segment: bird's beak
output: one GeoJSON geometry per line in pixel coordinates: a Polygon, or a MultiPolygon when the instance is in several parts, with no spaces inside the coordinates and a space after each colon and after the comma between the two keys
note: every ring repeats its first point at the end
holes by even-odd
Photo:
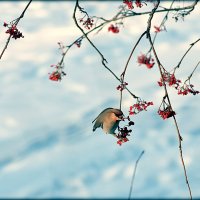
{"type": "Polygon", "coordinates": [[[123,116],[119,116],[118,118],[120,121],[124,121],[124,117],[123,116]]]}

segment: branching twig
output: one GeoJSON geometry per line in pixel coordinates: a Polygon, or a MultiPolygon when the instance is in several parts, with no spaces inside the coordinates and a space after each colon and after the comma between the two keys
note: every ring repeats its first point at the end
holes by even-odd
{"type": "MultiPolygon", "coordinates": [[[[179,149],[180,157],[182,164],[184,172],[186,183],[187,184],[190,196],[190,199],[192,199],[192,194],[190,186],[188,179],[187,173],[184,160],[183,158],[182,147],[182,139],[179,128],[177,122],[176,118],[174,115],[172,116],[174,121],[177,132],[178,139],[179,145],[179,149]]],[[[161,77],[163,78],[162,70],[161,65],[161,64],[158,57],[152,42],[151,37],[149,32],[148,34],[150,35],[148,36],[150,44],[152,47],[153,52],[157,62],[161,77]]],[[[165,82],[163,84],[165,92],[165,97],[167,98],[169,106],[173,111],[170,99],[168,93],[167,88],[165,82]]]]}
{"type": "MultiPolygon", "coordinates": [[[[73,18],[77,27],[80,29],[78,30],[82,30],[81,31],[86,39],[87,39],[94,49],[97,51],[101,58],[102,64],[120,83],[122,83],[120,78],[106,65],[107,61],[103,55],[99,50],[93,43],[89,38],[87,34],[88,33],[85,33],[83,29],[80,27],[78,23],[75,14],[76,16],[76,12],[77,8],[81,8],[78,3],[78,0],[76,0],[76,3],[73,14],[73,18]]],[[[132,96],[134,97],[132,98],[139,98],[135,95],[125,86],[125,88],[131,95],[132,96]]]]}
{"type": "MultiPolygon", "coordinates": [[[[179,145],[179,149],[180,157],[182,164],[184,172],[186,183],[187,184],[190,196],[191,200],[192,198],[192,194],[190,186],[188,179],[187,173],[184,160],[183,158],[182,147],[182,138],[180,132],[179,127],[177,123],[176,117],[174,115],[172,116],[174,121],[177,132],[178,139],[179,145]]],[[[164,81],[164,79],[162,71],[162,66],[160,61],[158,57],[151,38],[150,31],[151,25],[151,21],[155,12],[155,10],[152,10],[152,16],[148,22],[147,35],[148,40],[149,38],[150,46],[151,46],[155,57],[157,62],[160,73],[161,76],[164,81]]],[[[171,109],[173,110],[172,107],[168,92],[165,82],[163,84],[165,92],[165,93],[164,97],[166,98],[171,109]]]]}
{"type": "Polygon", "coordinates": [[[76,2],[73,14],[73,18],[77,27],[80,29],[78,30],[82,30],[81,31],[85,37],[88,41],[98,53],[101,57],[103,66],[105,62],[106,64],[107,62],[107,61],[103,55],[99,50],[93,43],[89,38],[88,36],[84,31],[79,25],[77,21],[76,16],[75,16],[77,8],[79,8],[81,11],[81,7],[79,5],[78,0],[76,0],[76,2]]]}
{"type": "MultiPolygon", "coordinates": [[[[32,1],[33,0],[30,0],[28,4],[27,4],[25,8],[19,17],[19,18],[16,19],[15,24],[17,26],[19,22],[24,16],[25,13],[32,1]]],[[[10,34],[4,47],[4,48],[1,53],[0,58],[1,59],[4,53],[7,48],[10,41],[12,35],[10,34]]]]}
{"type": "Polygon", "coordinates": [[[145,151],[143,150],[140,154],[135,164],[133,171],[131,182],[130,188],[129,195],[128,199],[131,199],[131,197],[133,186],[134,181],[137,168],[137,166],[139,162],[145,151]]]}
{"type": "MultiPolygon", "coordinates": [[[[166,12],[171,11],[169,12],[174,11],[178,11],[189,10],[190,13],[193,9],[194,11],[194,9],[196,5],[199,0],[196,0],[195,3],[194,3],[190,6],[188,6],[180,8],[173,8],[169,9],[171,8],[168,9],[164,8],[166,9],[157,10],[156,13],[166,12]]],[[[130,17],[134,16],[143,15],[151,14],[153,12],[151,11],[147,11],[145,12],[138,13],[136,12],[132,12],[127,15],[124,16],[124,18],[130,17]]],[[[123,17],[121,17],[116,20],[119,20],[121,18],[123,17]]]]}
{"type": "MultiPolygon", "coordinates": [[[[115,15],[115,16],[108,20],[101,17],[98,19],[102,19],[104,22],[97,26],[96,26],[92,29],[82,35],[71,44],[68,46],[69,48],[78,40],[85,37],[86,36],[98,29],[100,29],[104,26],[110,23],[111,22],[117,21],[123,19],[135,16],[142,15],[146,15],[151,13],[151,11],[144,12],[138,13],[135,12],[125,16],[120,16],[121,13],[122,15],[121,10],[120,12],[115,15]]],[[[184,7],[182,8],[175,8],[171,9],[173,8],[165,9],[167,8],[160,10],[156,10],[156,13],[163,12],[178,11],[185,10],[189,9],[189,10],[194,8],[194,3],[193,5],[184,7]]],[[[65,53],[63,55],[60,62],[62,61],[63,62],[65,56],[68,50],[68,48],[65,53]]]]}
{"type": "MultiPolygon", "coordinates": [[[[161,63],[159,59],[156,51],[154,47],[154,43],[156,36],[156,34],[154,38],[152,42],[152,40],[150,32],[152,20],[154,16],[154,14],[163,12],[167,12],[165,16],[162,21],[160,26],[164,24],[167,19],[168,15],[170,11],[186,11],[182,13],[186,14],[184,15],[191,13],[194,9],[198,1],[197,0],[190,6],[185,7],[181,8],[172,8],[174,0],[171,5],[168,9],[164,8],[160,10],[159,9],[160,0],[157,0],[157,2],[152,10],[152,11],[138,13],[131,11],[122,10],[117,13],[114,17],[109,20],[102,18],[95,17],[98,19],[102,19],[103,22],[98,26],[95,22],[95,27],[87,32],[84,31],[79,24],[76,17],[77,8],[78,9],[89,17],[86,11],[81,8],[77,0],[74,8],[73,17],[75,23],[78,28],[82,33],[82,36],[77,39],[72,44],[68,46],[65,52],[63,52],[61,60],[59,63],[62,64],[66,55],[68,51],[72,46],[74,44],[81,39],[86,38],[90,44],[100,56],[102,64],[121,84],[121,86],[129,92],[133,97],[137,99],[139,98],[130,91],[127,87],[124,81],[126,72],[131,58],[137,46],[140,42],[144,35],[146,35],[149,41],[150,45],[150,50],[152,50],[156,60],[160,73],[162,81],[163,79],[163,84],[165,93],[163,98],[168,107],[173,111],[171,103],[166,85],[164,78],[163,72],[164,68],[161,63]],[[149,18],[147,24],[147,28],[145,32],[141,34],[141,35],[134,46],[129,56],[123,71],[120,78],[108,67],[106,59],[99,49],[95,45],[88,36],[92,32],[96,30],[99,31],[106,25],[111,22],[116,22],[124,19],[130,17],[141,15],[145,15],[149,13],[149,18]]],[[[177,133],[179,146],[180,159],[182,163],[185,178],[187,186],[189,191],[190,197],[192,200],[192,194],[189,183],[187,173],[183,156],[182,147],[182,139],[178,124],[177,123],[176,116],[172,115],[175,125],[177,133]]],[[[143,151],[136,162],[132,177],[129,195],[129,200],[131,197],[132,189],[138,163],[145,151],[143,151]]],[[[190,50],[200,39],[191,44],[190,48],[188,49],[175,69],[179,67],[182,61],[187,54],[190,50]]],[[[197,65],[191,74],[188,78],[189,80],[200,63],[199,61],[197,65]]],[[[120,108],[121,110],[122,98],[122,89],[120,95],[120,108]]]]}
{"type": "MultiPolygon", "coordinates": [[[[92,29],[86,32],[82,31],[83,34],[77,39],[69,45],[65,47],[67,47],[67,48],[63,53],[61,59],[58,63],[58,66],[62,66],[66,55],[69,50],[76,42],[85,38],[87,39],[86,36],[88,36],[88,35],[96,30],[97,30],[97,33],[105,26],[110,23],[113,22],[125,19],[126,18],[135,16],[142,15],[150,14],[152,12],[150,11],[138,13],[134,12],[129,13],[129,15],[124,15],[126,14],[122,13],[123,9],[120,10],[115,16],[108,20],[101,17],[98,18],[104,21],[103,22],[97,26],[97,25],[92,29]]],[[[157,10],[155,11],[156,13],[163,12],[177,11],[186,10],[191,10],[197,4],[193,4],[193,5],[180,8],[167,9],[165,8],[161,10],[157,10]]],[[[118,78],[116,74],[106,66],[105,61],[103,64],[106,69],[119,81],[122,83],[120,78],[118,78]]],[[[138,98],[133,94],[131,93],[129,89],[125,86],[125,88],[134,98],[138,98]]],[[[82,12],[83,10],[79,5],[79,10],[80,8],[82,12]]],[[[104,56],[103,58],[101,52],[100,54],[101,56],[104,60],[104,56]]],[[[94,17],[97,18],[99,17],[94,17]]],[[[81,30],[79,27],[78,28],[81,30]]],[[[120,104],[121,106],[121,103],[120,104]]]]}

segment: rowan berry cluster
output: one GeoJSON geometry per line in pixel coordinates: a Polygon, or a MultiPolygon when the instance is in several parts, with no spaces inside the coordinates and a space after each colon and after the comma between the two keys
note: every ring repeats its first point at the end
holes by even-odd
{"type": "MultiPolygon", "coordinates": [[[[123,3],[127,5],[128,9],[132,10],[134,8],[133,4],[133,0],[124,0],[123,3]]],[[[138,6],[140,9],[143,5],[144,4],[146,4],[144,1],[143,4],[142,4],[141,0],[135,0],[135,4],[137,8],[138,6]]]]}
{"type": "Polygon", "coordinates": [[[178,89],[179,85],[181,82],[181,80],[177,79],[176,78],[174,73],[172,73],[172,74],[168,72],[165,70],[164,71],[162,74],[162,78],[161,76],[160,81],[158,81],[158,84],[161,88],[164,84],[164,82],[168,84],[170,86],[175,86],[175,89],[178,89]]]}
{"type": "Polygon", "coordinates": [[[199,91],[195,90],[194,89],[194,85],[193,85],[189,83],[190,84],[184,83],[184,85],[178,88],[178,95],[182,95],[193,94],[194,95],[199,94],[199,91]]]}
{"type": "Polygon", "coordinates": [[[111,24],[108,28],[108,31],[111,31],[113,33],[119,33],[119,27],[116,25],[111,24]]]}
{"type": "Polygon", "coordinates": [[[50,66],[53,67],[54,67],[54,71],[51,73],[49,73],[49,79],[53,81],[61,81],[63,76],[66,76],[66,73],[62,70],[63,68],[64,67],[59,64],[55,65],[54,65],[54,64],[50,66]]]}
{"type": "Polygon", "coordinates": [[[165,101],[166,97],[164,97],[162,102],[159,108],[158,113],[164,120],[169,118],[175,115],[176,115],[175,111],[173,111],[170,105],[165,101]]]}
{"type": "Polygon", "coordinates": [[[147,107],[153,105],[153,102],[147,102],[140,99],[138,99],[136,104],[135,104],[132,106],[130,106],[129,111],[129,115],[133,115],[137,114],[142,111],[144,110],[147,111],[147,107]]]}
{"type": "Polygon", "coordinates": [[[154,65],[155,64],[154,59],[151,58],[151,55],[148,56],[144,54],[140,54],[142,55],[138,56],[137,61],[139,64],[139,65],[143,65],[141,64],[146,65],[147,68],[151,69],[154,65]]]}
{"type": "Polygon", "coordinates": [[[119,144],[121,147],[122,143],[128,142],[126,141],[129,141],[127,137],[128,136],[130,136],[130,134],[132,131],[132,130],[128,128],[133,125],[134,125],[134,122],[130,120],[130,117],[129,116],[126,118],[123,119],[125,120],[127,119],[128,121],[128,125],[126,125],[122,128],[119,127],[118,130],[119,131],[117,135],[117,137],[119,140],[118,139],[117,144],[119,144]]]}
{"type": "Polygon", "coordinates": [[[86,20],[85,17],[85,16],[79,20],[80,24],[81,22],[84,27],[85,28],[89,30],[93,27],[94,23],[94,19],[93,21],[92,17],[87,16],[86,20]]]}
{"type": "Polygon", "coordinates": [[[5,33],[9,34],[13,37],[12,38],[16,39],[20,38],[24,38],[25,37],[21,34],[23,33],[19,31],[15,23],[12,22],[8,24],[9,23],[4,22],[3,26],[8,28],[5,33]]]}

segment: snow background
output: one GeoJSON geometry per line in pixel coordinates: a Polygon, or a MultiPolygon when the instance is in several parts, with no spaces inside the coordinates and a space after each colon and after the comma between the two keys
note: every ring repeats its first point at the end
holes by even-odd
{"type": "MultiPolygon", "coordinates": [[[[129,191],[133,166],[141,151],[145,149],[145,153],[140,162],[138,167],[133,189],[133,197],[142,198],[150,197],[163,198],[177,197],[182,198],[189,197],[179,156],[178,145],[176,132],[172,118],[164,122],[156,113],[163,95],[163,89],[156,86],[159,75],[156,65],[151,71],[142,66],[138,67],[136,59],[139,54],[149,49],[149,43],[144,38],[134,54],[128,69],[126,79],[131,90],[145,100],[154,102],[154,106],[150,107],[148,111],[140,114],[133,118],[135,124],[130,141],[119,147],[114,137],[104,135],[100,129],[93,134],[91,121],[106,107],[119,107],[119,93],[116,89],[118,82],[102,67],[100,57],[85,39],[80,49],[73,46],[66,57],[65,62],[67,76],[59,83],[50,81],[47,76],[51,69],[49,66],[58,62],[60,58],[57,42],[63,41],[67,46],[81,34],[72,20],[74,2],[32,2],[24,17],[20,22],[18,27],[26,38],[11,41],[0,63],[0,109],[0,198],[28,198],[44,198],[57,197],[70,198],[74,197],[97,198],[127,198],[129,191]]],[[[177,96],[175,90],[169,88],[171,98],[183,138],[183,151],[190,183],[194,197],[200,197],[199,185],[200,181],[200,164],[199,160],[200,154],[199,145],[200,141],[199,104],[199,96],[177,96]]],[[[176,65],[191,43],[198,39],[200,30],[199,15],[200,4],[194,11],[182,21],[175,22],[171,14],[167,23],[167,32],[160,32],[155,45],[161,61],[167,69],[171,69],[176,65]]],[[[145,28],[148,15],[127,19],[119,34],[111,34],[105,27],[99,35],[91,34],[90,38],[102,52],[108,61],[110,68],[120,75],[133,45],[145,28]]],[[[106,18],[112,18],[121,2],[97,2],[81,2],[81,4],[91,15],[102,16],[106,18]]],[[[0,23],[18,18],[27,2],[0,2],[0,23]]],[[[182,80],[186,79],[199,60],[200,42],[190,51],[177,74],[182,80]]],[[[130,105],[134,103],[129,95],[125,93],[124,98],[123,109],[126,114],[130,105]]],[[[2,50],[8,35],[4,33],[6,28],[0,26],[0,45],[2,50]]],[[[191,81],[199,91],[200,88],[200,75],[198,69],[191,81]]],[[[152,25],[158,25],[162,19],[163,13],[155,15],[152,25]]]]}

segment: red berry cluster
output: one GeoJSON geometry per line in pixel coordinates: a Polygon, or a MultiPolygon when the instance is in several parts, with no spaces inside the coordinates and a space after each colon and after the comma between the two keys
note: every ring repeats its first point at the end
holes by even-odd
{"type": "Polygon", "coordinates": [[[117,137],[119,140],[117,141],[117,145],[118,143],[121,147],[122,143],[128,142],[126,141],[129,141],[127,137],[128,136],[130,136],[130,132],[131,134],[132,130],[127,128],[135,124],[134,123],[134,122],[130,120],[129,116],[126,118],[124,119],[127,119],[129,121],[128,124],[129,125],[126,125],[122,128],[118,128],[119,132],[117,136],[117,137]]]}
{"type": "Polygon", "coordinates": [[[158,84],[160,87],[164,85],[164,81],[166,84],[167,82],[169,86],[175,86],[176,89],[178,89],[179,85],[181,82],[178,78],[177,80],[175,76],[173,72],[173,74],[171,74],[165,70],[164,71],[162,74],[162,78],[161,76],[160,81],[158,81],[158,84]]]}
{"type": "Polygon", "coordinates": [[[16,26],[16,25],[11,23],[9,24],[5,22],[4,22],[3,26],[8,28],[6,32],[5,33],[9,34],[13,37],[12,38],[16,39],[20,38],[24,38],[24,35],[23,37],[22,32],[20,32],[16,26]]]}
{"type": "Polygon", "coordinates": [[[143,101],[139,99],[136,104],[135,104],[132,106],[130,106],[129,113],[129,115],[133,115],[137,114],[142,111],[145,110],[146,112],[147,107],[154,104],[152,103],[154,102],[149,102],[143,101]]]}
{"type": "Polygon", "coordinates": [[[170,107],[168,107],[164,110],[158,110],[158,113],[164,120],[171,117],[175,115],[176,114],[173,110],[172,111],[170,107]]]}
{"type": "Polygon", "coordinates": [[[164,120],[169,118],[177,114],[172,110],[172,109],[170,105],[165,101],[165,98],[163,98],[163,100],[159,108],[158,113],[164,120]],[[162,106],[162,110],[161,108],[162,106]]]}
{"type": "Polygon", "coordinates": [[[86,17],[88,18],[85,20],[84,19],[85,17],[84,17],[80,19],[80,23],[82,23],[82,24],[86,29],[90,30],[90,27],[91,29],[94,24],[94,20],[90,17],[86,17]]]}
{"type": "Polygon", "coordinates": [[[119,29],[118,26],[114,26],[112,23],[108,28],[108,31],[111,31],[113,33],[119,33],[119,29]]]}
{"type": "Polygon", "coordinates": [[[194,95],[199,94],[199,91],[195,90],[194,91],[194,87],[193,89],[194,85],[185,83],[182,87],[179,87],[178,91],[178,95],[186,95],[190,93],[194,95]]]}
{"type": "MultiPolygon", "coordinates": [[[[128,9],[132,10],[134,8],[133,3],[133,1],[131,0],[124,0],[123,3],[127,5],[128,9]]],[[[135,4],[137,8],[138,6],[140,9],[143,5],[141,2],[141,0],[135,0],[135,4]]]]}
{"type": "Polygon", "coordinates": [[[141,8],[143,5],[140,0],[135,0],[135,3],[137,7],[141,8]]]}
{"type": "Polygon", "coordinates": [[[155,64],[154,59],[151,58],[151,54],[150,56],[148,56],[144,54],[140,54],[142,55],[138,56],[137,61],[139,64],[139,65],[143,64],[146,65],[147,68],[151,69],[154,65],[155,64]]]}
{"type": "Polygon", "coordinates": [[[120,84],[122,85],[118,85],[116,89],[122,91],[125,89],[128,84],[127,82],[123,82],[123,83],[120,84]]]}
{"type": "Polygon", "coordinates": [[[132,9],[131,10],[135,7],[133,7],[133,3],[132,0],[124,0],[123,3],[127,5],[128,9],[132,9]]]}
{"type": "Polygon", "coordinates": [[[175,73],[171,74],[164,69],[164,72],[161,74],[163,74],[163,78],[160,78],[160,81],[158,81],[158,84],[160,87],[164,85],[164,81],[166,84],[167,82],[169,86],[175,86],[175,89],[178,90],[178,95],[184,95],[191,94],[195,95],[200,93],[198,92],[200,91],[194,90],[194,85],[190,84],[190,80],[188,79],[184,82],[183,86],[180,86],[181,80],[177,79],[176,78],[174,74],[175,73]],[[187,81],[189,81],[189,84],[187,84],[187,81]]]}
{"type": "Polygon", "coordinates": [[[55,71],[54,71],[51,73],[49,73],[49,79],[53,81],[61,81],[63,76],[67,75],[66,74],[63,70],[62,72],[62,68],[64,68],[59,65],[51,65],[51,67],[55,67],[55,71]]]}
{"type": "Polygon", "coordinates": [[[53,72],[52,72],[49,77],[50,80],[55,81],[61,80],[61,74],[57,71],[53,72]]]}

